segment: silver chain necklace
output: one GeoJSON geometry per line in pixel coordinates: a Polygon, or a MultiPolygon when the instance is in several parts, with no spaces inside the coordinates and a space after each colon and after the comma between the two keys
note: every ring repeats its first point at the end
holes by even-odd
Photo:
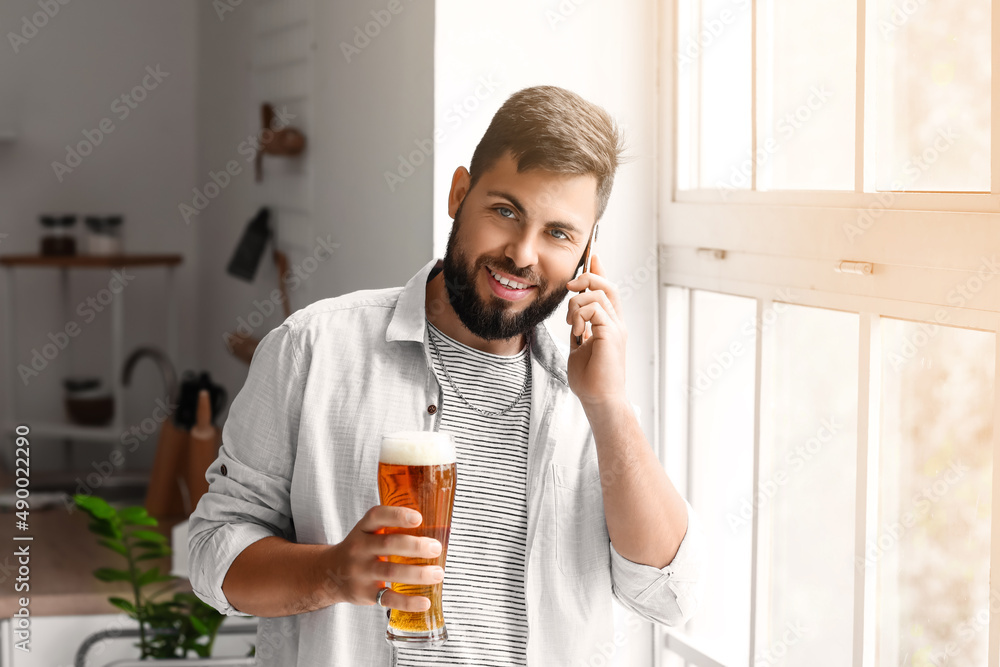
{"type": "Polygon", "coordinates": [[[457,385],[452,379],[448,371],[429,325],[428,326],[428,335],[429,341],[437,359],[449,383],[458,396],[469,408],[482,415],[488,417],[499,417],[506,414],[517,405],[524,394],[528,386],[531,374],[530,357],[530,344],[525,354],[526,366],[526,373],[524,382],[517,396],[511,404],[499,412],[492,412],[484,410],[474,405],[462,394],[457,385]]]}

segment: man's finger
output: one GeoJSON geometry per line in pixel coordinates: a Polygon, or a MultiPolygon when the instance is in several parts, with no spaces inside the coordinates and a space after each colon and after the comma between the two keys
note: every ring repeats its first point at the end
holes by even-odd
{"type": "Polygon", "coordinates": [[[412,528],[420,524],[422,518],[419,512],[408,508],[379,505],[370,509],[357,525],[363,532],[374,533],[380,528],[389,527],[412,528]]]}
{"type": "Polygon", "coordinates": [[[602,291],[607,295],[617,312],[621,313],[620,303],[617,286],[608,279],[602,276],[592,273],[586,273],[566,283],[566,288],[571,291],[585,294],[584,290],[595,291],[602,291]]]}
{"type": "Polygon", "coordinates": [[[606,293],[602,290],[595,290],[580,294],[571,298],[568,305],[567,324],[578,309],[590,303],[597,302],[601,303],[604,308],[612,318],[616,318],[617,314],[614,306],[606,293]]]}
{"type": "Polygon", "coordinates": [[[367,539],[371,555],[384,556],[396,556],[414,558],[435,558],[440,555],[442,549],[440,542],[432,538],[420,537],[399,533],[391,534],[374,535],[367,539]]]}
{"type": "Polygon", "coordinates": [[[572,330],[572,334],[578,336],[582,336],[586,328],[584,323],[589,322],[594,326],[601,326],[613,324],[614,321],[603,307],[600,302],[595,301],[580,308],[574,313],[571,319],[572,330]]]}
{"type": "Polygon", "coordinates": [[[390,590],[384,593],[381,602],[383,607],[408,612],[420,612],[427,611],[430,607],[430,601],[427,597],[406,595],[390,590]]]}
{"type": "Polygon", "coordinates": [[[606,277],[606,273],[602,262],[598,253],[594,252],[592,256],[591,273],[595,274],[602,277],[606,277]]]}
{"type": "Polygon", "coordinates": [[[429,586],[443,582],[443,570],[440,566],[432,565],[413,565],[380,561],[375,561],[372,573],[373,578],[387,583],[387,585],[392,583],[419,586],[429,586]]]}

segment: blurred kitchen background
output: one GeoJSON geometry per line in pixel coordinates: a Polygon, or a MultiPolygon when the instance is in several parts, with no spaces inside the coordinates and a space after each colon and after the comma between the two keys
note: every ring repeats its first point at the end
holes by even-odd
{"type": "MultiPolygon", "coordinates": [[[[157,487],[157,453],[181,441],[197,459],[187,435],[220,427],[247,374],[246,352],[283,318],[282,288],[292,309],[353,290],[401,285],[431,257],[442,256],[451,222],[445,206],[451,174],[470,157],[493,113],[510,93],[530,85],[555,83],[608,108],[626,131],[630,161],[619,170],[599,244],[602,259],[622,291],[629,331],[628,387],[650,441],[708,529],[703,607],[686,628],[658,629],[616,609],[620,641],[587,664],[630,666],[1000,666],[1000,545],[995,493],[1000,401],[995,390],[1000,274],[1000,133],[992,133],[1000,14],[991,0],[970,0],[959,7],[921,0],[789,3],[766,0],[514,0],[509,2],[388,0],[4,0],[0,13],[0,243],[3,442],[0,537],[16,534],[15,424],[31,426],[31,522],[36,534],[32,604],[38,643],[30,656],[13,648],[12,621],[0,622],[0,666],[68,665],[84,637],[121,621],[90,573],[105,558],[61,494],[83,492],[123,505],[159,502],[162,533],[173,540],[198,490],[197,476],[181,471],[182,489],[157,487]],[[176,425],[162,407],[170,385],[183,418],[176,425]],[[212,390],[197,430],[197,402],[200,388],[212,390]]],[[[13,572],[0,556],[0,617],[16,613],[13,572]]],[[[253,636],[248,637],[219,638],[224,654],[244,656],[253,636]]],[[[122,641],[89,664],[103,665],[131,648],[122,641]]],[[[558,337],[569,335],[559,316],[550,325],[558,337]]]]}
{"type": "MultiPolygon", "coordinates": [[[[229,334],[258,340],[283,319],[276,249],[291,275],[284,285],[292,311],[319,299],[360,289],[401,285],[432,256],[442,256],[450,225],[445,203],[452,170],[467,162],[494,112],[508,95],[528,84],[561,84],[606,107],[625,127],[634,160],[622,170],[607,217],[611,226],[602,241],[602,257],[624,271],[626,256],[645,262],[656,245],[655,210],[656,29],[653,1],[623,7],[606,2],[543,6],[530,2],[500,5],[382,0],[372,2],[136,0],[15,2],[0,6],[0,252],[2,276],[13,315],[0,320],[0,337],[13,359],[4,366],[0,401],[7,438],[1,451],[10,506],[14,501],[14,423],[30,425],[33,530],[45,531],[43,500],[66,512],[58,492],[92,493],[120,504],[143,504],[164,426],[165,366],[173,367],[177,385],[220,387],[215,426],[221,428],[229,401],[239,392],[248,370],[229,334]],[[260,260],[249,282],[226,271],[245,232],[264,207],[271,236],[266,245],[249,248],[249,263],[260,260]],[[255,175],[256,146],[269,138],[262,130],[262,103],[273,106],[272,130],[297,129],[305,145],[262,158],[260,180],[255,175]],[[44,242],[54,256],[66,250],[69,237],[76,257],[38,259],[44,242]],[[120,269],[101,256],[121,251],[131,263],[120,269]],[[136,351],[127,387],[121,372],[136,351]]],[[[37,654],[56,617],[70,628],[74,650],[90,626],[72,614],[109,610],[101,583],[41,581],[33,606],[39,621],[34,661],[8,645],[4,652],[19,665],[69,663],[69,656],[37,654]],[[76,608],[57,597],[79,585],[76,608]]],[[[630,301],[633,347],[630,375],[646,426],[652,434],[656,281],[648,280],[630,301]]],[[[44,550],[72,551],[68,528],[59,522],[38,538],[36,567],[73,568],[67,560],[45,561],[44,550]]],[[[636,650],[648,661],[653,646],[648,626],[635,624],[636,650]]]]}

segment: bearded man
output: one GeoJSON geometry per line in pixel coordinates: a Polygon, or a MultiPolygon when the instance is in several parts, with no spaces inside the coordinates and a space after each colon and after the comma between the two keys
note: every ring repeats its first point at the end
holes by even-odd
{"type": "Polygon", "coordinates": [[[415,666],[420,665],[590,665],[618,644],[612,622],[612,598],[646,619],[669,625],[684,623],[695,610],[699,563],[695,517],[655,457],[625,393],[626,334],[620,297],[595,253],[591,270],[576,277],[608,201],[622,152],[623,138],[607,112],[567,90],[546,86],[520,90],[503,103],[475,151],[470,166],[453,172],[448,209],[454,220],[444,261],[430,261],[402,288],[362,291],[317,302],[293,314],[260,342],[245,385],[231,406],[218,458],[206,474],[211,485],[190,519],[189,558],[192,587],[201,598],[226,614],[259,615],[256,655],[259,665],[415,666]],[[387,557],[434,558],[442,545],[430,537],[381,534],[389,527],[413,528],[422,518],[412,510],[380,505],[375,482],[382,434],[400,431],[449,431],[455,436],[459,468],[446,568],[386,562],[387,557]],[[449,641],[436,648],[398,649],[385,642],[385,609],[425,611],[429,599],[393,591],[387,583],[426,585],[442,582],[449,641]],[[572,290],[565,316],[573,330],[564,355],[543,324],[572,290]]]}

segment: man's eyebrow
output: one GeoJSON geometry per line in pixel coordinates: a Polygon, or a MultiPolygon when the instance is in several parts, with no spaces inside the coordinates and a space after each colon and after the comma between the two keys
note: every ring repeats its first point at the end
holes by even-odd
{"type": "Polygon", "coordinates": [[[491,190],[487,192],[487,196],[491,196],[508,200],[520,213],[525,214],[526,210],[525,208],[517,198],[510,194],[502,191],[491,190]]]}
{"type": "Polygon", "coordinates": [[[561,221],[552,221],[545,224],[546,229],[557,229],[569,232],[578,235],[583,236],[582,231],[575,225],[561,221]]]}
{"type": "MultiPolygon", "coordinates": [[[[509,193],[501,191],[492,190],[485,193],[489,196],[496,197],[508,200],[521,214],[526,214],[525,208],[518,199],[509,193]]],[[[544,224],[547,229],[560,229],[578,235],[583,235],[582,230],[576,225],[569,222],[561,221],[551,221],[544,224]]]]}

